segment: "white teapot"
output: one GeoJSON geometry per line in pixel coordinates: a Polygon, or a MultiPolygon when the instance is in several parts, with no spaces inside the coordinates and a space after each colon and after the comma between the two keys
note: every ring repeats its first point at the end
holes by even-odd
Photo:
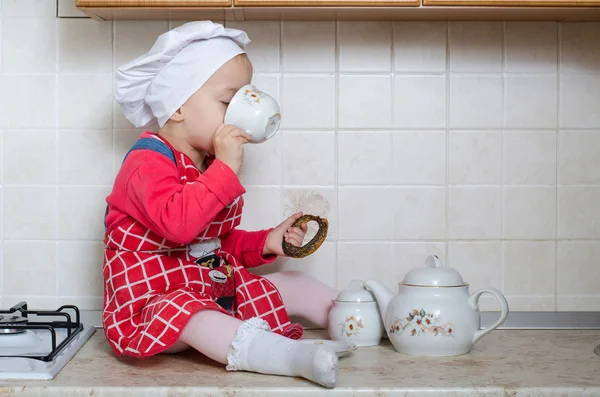
{"type": "Polygon", "coordinates": [[[509,311],[507,301],[500,291],[492,288],[482,289],[469,296],[468,285],[456,270],[445,266],[437,256],[428,256],[424,266],[413,269],[407,273],[402,283],[399,284],[399,293],[394,296],[386,287],[377,281],[371,280],[365,282],[364,286],[374,294],[378,303],[388,337],[397,351],[404,354],[426,356],[455,356],[469,353],[473,346],[485,335],[498,327],[506,320],[509,311]],[[483,293],[490,293],[497,298],[501,306],[500,319],[488,329],[480,330],[480,322],[479,299],[483,293]]]}

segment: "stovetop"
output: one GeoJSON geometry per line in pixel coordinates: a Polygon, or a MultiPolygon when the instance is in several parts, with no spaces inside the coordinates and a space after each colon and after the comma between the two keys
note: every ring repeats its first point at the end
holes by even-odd
{"type": "Polygon", "coordinates": [[[71,305],[66,305],[52,311],[44,310],[29,310],[26,302],[21,302],[7,310],[0,310],[0,379],[52,379],[68,362],[91,336],[95,331],[94,326],[83,324],[80,320],[80,313],[78,307],[71,305]]]}

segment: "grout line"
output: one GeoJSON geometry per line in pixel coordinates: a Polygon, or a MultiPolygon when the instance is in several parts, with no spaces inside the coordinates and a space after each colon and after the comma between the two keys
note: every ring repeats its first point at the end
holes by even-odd
{"type": "Polygon", "coordinates": [[[334,154],[334,189],[335,215],[334,221],[335,225],[334,229],[336,234],[334,252],[334,287],[340,289],[338,277],[338,272],[340,265],[338,262],[339,256],[339,171],[339,115],[339,97],[340,77],[339,68],[340,70],[339,47],[339,21],[335,20],[334,30],[335,72],[334,90],[335,114],[335,118],[334,145],[335,149],[334,154]]]}
{"type": "Polygon", "coordinates": [[[445,22],[446,69],[445,73],[446,91],[446,126],[445,130],[446,150],[446,170],[445,191],[446,195],[445,222],[445,263],[449,263],[449,253],[450,221],[449,213],[450,211],[450,61],[449,26],[448,22],[445,22]]]}
{"type": "MultiPolygon", "coordinates": [[[[58,263],[60,259],[59,257],[58,259],[60,230],[60,176],[60,136],[59,129],[60,125],[59,98],[59,75],[60,53],[60,39],[58,18],[55,21],[55,41],[56,45],[55,50],[55,130],[55,169],[56,185],[54,194],[56,198],[55,213],[55,261],[54,265],[55,273],[55,280],[56,296],[60,295],[60,281],[58,263]]],[[[58,11],[58,1],[57,3],[57,13],[58,11]]]]}
{"type": "MultiPolygon", "coordinates": [[[[506,199],[505,195],[506,189],[504,178],[504,163],[505,159],[504,152],[504,130],[500,134],[501,140],[500,144],[501,150],[500,168],[501,174],[500,182],[501,184],[501,203],[500,207],[501,211],[501,236],[503,240],[501,244],[500,258],[501,276],[500,285],[503,292],[506,288],[505,246],[504,241],[506,237],[505,229],[506,199]]],[[[507,81],[506,77],[507,57],[506,28],[506,20],[502,24],[502,106],[502,123],[503,127],[507,125],[506,98],[506,87],[507,81]]]]}
{"type": "Polygon", "coordinates": [[[111,30],[111,45],[112,49],[111,54],[112,76],[111,82],[112,86],[111,108],[112,128],[112,163],[111,167],[112,171],[111,180],[115,181],[116,175],[115,159],[116,143],[116,138],[115,129],[116,125],[115,118],[116,120],[115,103],[115,92],[116,72],[115,57],[116,39],[115,41],[116,33],[116,21],[112,21],[111,30]]]}
{"type": "Polygon", "coordinates": [[[559,203],[559,166],[560,132],[560,96],[561,54],[562,49],[560,37],[561,29],[561,24],[557,22],[556,36],[557,44],[556,60],[557,66],[556,76],[557,80],[556,127],[555,134],[555,170],[556,184],[555,201],[556,205],[555,228],[555,234],[554,251],[555,255],[554,260],[554,285],[555,307],[555,311],[558,311],[558,304],[559,298],[558,293],[559,289],[558,266],[559,225],[560,210],[559,203]]]}
{"type": "MultiPolygon", "coordinates": [[[[390,67],[391,75],[390,106],[390,124],[392,128],[396,123],[395,116],[395,94],[396,90],[395,77],[396,76],[395,69],[395,24],[394,20],[389,22],[391,36],[390,41],[390,67]]],[[[395,177],[394,172],[396,168],[395,141],[396,141],[395,134],[391,131],[389,131],[390,137],[391,167],[390,176],[390,185],[395,185],[395,177]]]]}
{"type": "MultiPolygon", "coordinates": [[[[283,22],[278,20],[279,46],[279,53],[278,60],[279,64],[277,76],[279,89],[278,95],[280,103],[283,104],[283,95],[284,83],[282,74],[283,68],[283,22]]],[[[283,191],[284,179],[284,142],[286,138],[286,134],[284,134],[283,128],[280,132],[279,146],[280,152],[280,158],[279,163],[280,169],[279,174],[280,182],[283,191]]]]}

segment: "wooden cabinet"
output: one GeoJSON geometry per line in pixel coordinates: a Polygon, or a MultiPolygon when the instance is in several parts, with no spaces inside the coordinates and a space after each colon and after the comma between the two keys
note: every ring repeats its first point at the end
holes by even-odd
{"type": "Polygon", "coordinates": [[[455,6],[500,7],[600,7],[600,0],[423,0],[423,6],[455,6]]]}
{"type": "Polygon", "coordinates": [[[420,5],[420,0],[234,0],[234,6],[247,7],[305,7],[309,6],[316,7],[393,7],[403,7],[410,6],[414,7],[420,5]]]}
{"type": "Polygon", "coordinates": [[[227,7],[232,5],[232,0],[77,0],[76,5],[78,7],[89,8],[112,8],[116,9],[123,8],[131,8],[135,9],[154,8],[168,9],[189,8],[206,7],[223,6],[227,7]]]}
{"type": "Polygon", "coordinates": [[[76,7],[91,17],[100,20],[182,20],[186,21],[208,19],[216,21],[251,20],[498,20],[533,21],[600,21],[600,0],[76,0],[76,7]]]}

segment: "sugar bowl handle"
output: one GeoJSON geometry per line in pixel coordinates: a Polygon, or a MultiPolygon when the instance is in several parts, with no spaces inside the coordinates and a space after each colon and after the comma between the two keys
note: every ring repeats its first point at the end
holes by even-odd
{"type": "Polygon", "coordinates": [[[488,328],[484,330],[477,330],[473,337],[472,344],[476,343],[484,336],[504,323],[504,322],[508,316],[509,310],[508,302],[501,292],[493,288],[488,288],[479,290],[471,295],[468,302],[470,307],[475,310],[479,311],[479,299],[484,293],[488,293],[494,295],[499,302],[501,306],[501,313],[500,317],[493,325],[488,328]]]}

